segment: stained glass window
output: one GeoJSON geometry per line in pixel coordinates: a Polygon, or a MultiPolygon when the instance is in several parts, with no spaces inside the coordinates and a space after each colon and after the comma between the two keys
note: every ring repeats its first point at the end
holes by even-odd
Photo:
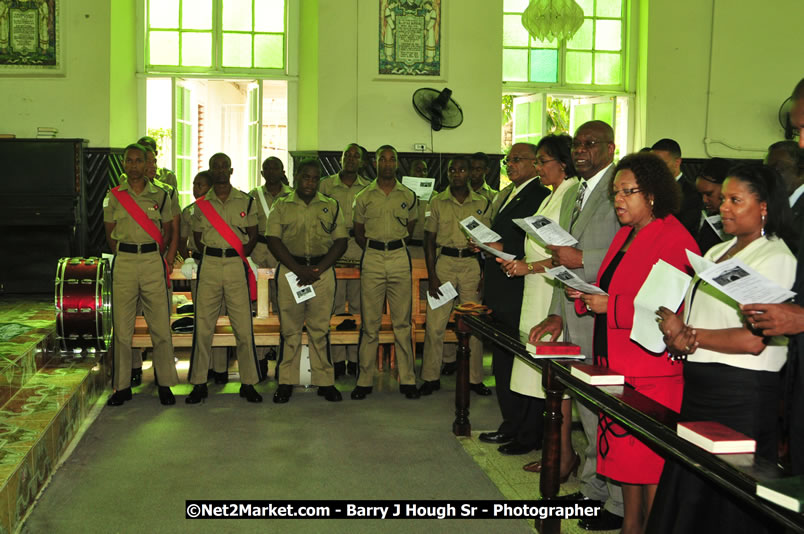
{"type": "Polygon", "coordinates": [[[521,24],[521,13],[528,7],[528,0],[504,0],[503,27],[503,81],[548,84],[552,86],[585,86],[622,89],[624,85],[624,45],[625,17],[624,0],[576,0],[585,15],[583,25],[570,40],[544,42],[532,38],[521,24]]]}

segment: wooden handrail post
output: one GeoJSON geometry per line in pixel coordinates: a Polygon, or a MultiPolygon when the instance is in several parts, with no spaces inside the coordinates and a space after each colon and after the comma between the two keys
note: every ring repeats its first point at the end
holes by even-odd
{"type": "MultiPolygon", "coordinates": [[[[543,366],[542,383],[546,396],[544,418],[544,429],[542,453],[542,467],[540,479],[540,491],[543,499],[552,499],[558,494],[560,483],[561,426],[563,417],[561,407],[565,387],[554,375],[554,363],[548,359],[543,366]]],[[[536,528],[544,534],[559,534],[561,521],[553,517],[542,520],[536,520],[536,528]]]]}
{"type": "Polygon", "coordinates": [[[457,436],[464,436],[469,437],[471,434],[471,424],[469,418],[469,359],[470,355],[469,342],[471,330],[464,323],[462,314],[456,313],[456,334],[458,338],[458,346],[456,358],[457,362],[455,403],[455,413],[456,417],[453,424],[453,433],[457,436]]]}

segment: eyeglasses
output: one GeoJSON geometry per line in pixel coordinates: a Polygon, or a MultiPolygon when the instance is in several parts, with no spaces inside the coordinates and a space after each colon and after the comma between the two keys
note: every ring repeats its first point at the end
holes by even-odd
{"type": "Polygon", "coordinates": [[[572,142],[572,150],[579,150],[582,148],[587,150],[591,150],[595,146],[604,142],[595,140],[584,141],[580,141],[576,140],[572,142]]]}
{"type": "Polygon", "coordinates": [[[521,162],[521,161],[530,160],[536,160],[536,158],[530,158],[514,156],[515,157],[510,157],[506,156],[502,161],[502,165],[517,164],[521,162]]]}
{"type": "Polygon", "coordinates": [[[537,158],[537,163],[540,165],[545,165],[548,163],[556,160],[555,158],[551,159],[541,159],[537,158]]]}
{"type": "Polygon", "coordinates": [[[616,198],[620,193],[625,197],[629,197],[636,193],[641,192],[641,189],[637,188],[624,188],[619,190],[612,190],[610,194],[611,198],[616,198]]]}

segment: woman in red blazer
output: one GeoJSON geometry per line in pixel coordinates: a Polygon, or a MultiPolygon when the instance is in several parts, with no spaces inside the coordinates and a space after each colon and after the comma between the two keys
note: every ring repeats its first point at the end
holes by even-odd
{"type": "MultiPolygon", "coordinates": [[[[627,383],[646,396],[676,411],[680,409],[683,385],[682,366],[668,358],[666,353],[652,353],[630,339],[634,315],[634,300],[652,268],[660,259],[689,274],[693,273],[686,256],[687,248],[697,254],[699,249],[693,237],[673,215],[680,205],[680,188],[667,167],[656,155],[646,153],[628,155],[617,165],[613,182],[608,185],[617,215],[623,227],[615,236],[598,273],[597,283],[608,295],[583,294],[573,290],[566,291],[575,301],[577,313],[595,313],[594,347],[596,363],[624,375],[627,383]]],[[[624,501],[623,532],[643,532],[664,463],[662,458],[606,416],[601,415],[598,433],[598,473],[622,484],[624,501]]]]}

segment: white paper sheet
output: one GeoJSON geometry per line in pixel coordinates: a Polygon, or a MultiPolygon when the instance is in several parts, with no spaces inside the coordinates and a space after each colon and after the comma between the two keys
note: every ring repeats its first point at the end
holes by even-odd
{"type": "Polygon", "coordinates": [[[316,296],[315,292],[312,285],[299,286],[297,274],[289,272],[285,275],[297,304],[313,298],[316,296]]]}
{"type": "Polygon", "coordinates": [[[634,300],[634,316],[630,339],[638,343],[646,349],[654,353],[663,353],[666,347],[655,313],[661,305],[673,311],[677,311],[684,299],[692,277],[660,259],[653,267],[634,300]]]}
{"type": "Polygon", "coordinates": [[[699,277],[707,282],[740,304],[761,303],[781,303],[794,297],[796,293],[783,288],[749,267],[738,258],[732,258],[726,261],[714,265],[705,271],[698,273],[699,277]]]}
{"type": "Polygon", "coordinates": [[[539,215],[532,216],[520,219],[514,219],[512,221],[530,235],[536,237],[539,241],[548,245],[561,246],[573,246],[579,242],[570,234],[549,218],[539,215]]]}
{"type": "Polygon", "coordinates": [[[425,178],[406,176],[402,176],[402,184],[413,190],[419,200],[428,201],[432,195],[434,190],[435,178],[425,178]]]}
{"type": "Polygon", "coordinates": [[[458,294],[451,282],[446,282],[439,287],[442,296],[437,298],[433,298],[428,291],[427,294],[427,298],[430,308],[434,310],[448,303],[451,303],[458,294]]]}
{"type": "Polygon", "coordinates": [[[470,216],[460,221],[460,224],[463,231],[469,235],[471,239],[478,243],[484,243],[495,242],[501,240],[501,236],[489,228],[473,216],[470,216]]]}
{"type": "Polygon", "coordinates": [[[587,294],[594,294],[607,295],[607,293],[598,287],[588,283],[579,278],[578,276],[563,266],[559,266],[550,269],[546,269],[545,273],[550,277],[572,288],[587,294]]]}
{"type": "Polygon", "coordinates": [[[687,249],[686,251],[686,255],[694,271],[698,274],[705,271],[711,267],[715,265],[715,263],[687,249]]]}
{"type": "Polygon", "coordinates": [[[503,252],[488,246],[483,243],[472,240],[472,243],[485,252],[486,252],[497,257],[499,257],[506,261],[510,261],[515,259],[517,257],[515,255],[503,252]]]}
{"type": "Polygon", "coordinates": [[[723,231],[723,226],[720,214],[716,214],[711,216],[706,216],[705,219],[706,223],[714,230],[723,242],[731,237],[723,231]]]}

